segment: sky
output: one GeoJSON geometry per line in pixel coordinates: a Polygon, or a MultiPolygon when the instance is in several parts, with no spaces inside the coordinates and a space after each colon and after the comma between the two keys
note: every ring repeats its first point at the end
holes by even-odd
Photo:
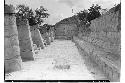
{"type": "Polygon", "coordinates": [[[49,15],[50,14],[49,18],[48,18],[44,21],[49,24],[54,24],[65,18],[70,17],[81,10],[87,9],[93,4],[97,4],[101,5],[101,6],[104,10],[105,8],[109,9],[111,8],[116,4],[120,3],[120,0],[5,0],[6,5],[7,4],[11,4],[15,6],[16,8],[16,5],[20,4],[24,4],[28,6],[33,9],[39,8],[41,5],[48,10],[49,15]],[[72,14],[72,10],[73,8],[73,12],[72,14]]]}

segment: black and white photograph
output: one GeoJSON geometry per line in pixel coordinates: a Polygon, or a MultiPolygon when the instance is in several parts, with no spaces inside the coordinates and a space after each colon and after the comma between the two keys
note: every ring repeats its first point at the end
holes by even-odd
{"type": "Polygon", "coordinates": [[[120,0],[4,0],[4,42],[4,83],[14,82],[18,83],[18,82],[22,83],[26,82],[33,83],[40,82],[49,83],[53,82],[54,83],[68,83],[72,82],[76,83],[80,83],[87,82],[85,83],[100,82],[98,83],[105,82],[120,82],[121,74],[121,4],[122,4],[120,0]]]}

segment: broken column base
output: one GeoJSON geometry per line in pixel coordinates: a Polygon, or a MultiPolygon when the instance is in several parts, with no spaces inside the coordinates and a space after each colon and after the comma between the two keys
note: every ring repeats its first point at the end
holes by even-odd
{"type": "Polygon", "coordinates": [[[32,55],[34,55],[32,51],[28,50],[30,51],[22,51],[21,53],[21,57],[23,62],[26,61],[30,61],[34,60],[34,56],[32,55]]]}
{"type": "Polygon", "coordinates": [[[21,65],[22,61],[20,56],[17,56],[11,59],[7,59],[3,60],[5,61],[4,65],[5,69],[5,72],[8,73],[21,70],[21,67],[22,63],[21,65]]]}
{"type": "Polygon", "coordinates": [[[51,39],[48,34],[49,33],[46,33],[42,34],[43,39],[45,40],[47,45],[50,45],[51,41],[51,39]]]}

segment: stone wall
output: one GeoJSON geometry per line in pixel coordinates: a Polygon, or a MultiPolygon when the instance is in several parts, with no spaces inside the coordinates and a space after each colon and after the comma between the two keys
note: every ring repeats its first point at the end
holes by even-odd
{"type": "Polygon", "coordinates": [[[4,17],[4,61],[5,73],[10,72],[17,71],[21,69],[21,63],[22,61],[20,55],[20,50],[19,46],[18,33],[16,23],[16,18],[14,14],[13,15],[14,11],[14,7],[6,5],[5,4],[4,17]]]}
{"type": "Polygon", "coordinates": [[[41,35],[39,30],[36,28],[40,28],[39,27],[38,25],[33,25],[35,26],[31,26],[30,29],[33,43],[37,45],[37,47],[41,47],[43,49],[45,47],[44,44],[43,40],[44,40],[41,35]]]}
{"type": "Polygon", "coordinates": [[[110,81],[119,81],[120,79],[120,60],[118,59],[121,59],[117,56],[115,57],[111,57],[115,55],[113,54],[108,55],[110,54],[108,54],[109,50],[105,49],[102,49],[104,48],[97,46],[99,45],[95,45],[97,44],[103,45],[103,44],[104,43],[100,41],[100,42],[98,41],[95,42],[94,40],[93,43],[92,42],[93,39],[92,39],[88,37],[81,39],[77,37],[75,37],[74,36],[73,41],[77,44],[75,45],[79,47],[87,53],[91,59],[95,61],[99,66],[101,70],[104,70],[102,71],[106,74],[110,81]],[[102,44],[99,44],[101,43],[102,43],[102,44]]]}
{"type": "Polygon", "coordinates": [[[101,17],[91,21],[91,24],[89,28],[93,31],[100,32],[100,31],[109,32],[114,32],[118,31],[118,27],[121,27],[119,25],[121,24],[120,20],[119,20],[121,15],[120,14],[120,10],[116,12],[108,12],[105,14],[101,16],[101,17]]]}
{"type": "Polygon", "coordinates": [[[33,48],[33,44],[31,36],[30,27],[28,21],[29,20],[23,19],[19,19],[21,20],[17,19],[17,23],[18,35],[19,39],[20,53],[21,57],[23,61],[32,60],[34,60],[33,54],[34,56],[33,48]]]}
{"type": "Polygon", "coordinates": [[[74,17],[70,17],[63,20],[59,22],[55,25],[55,38],[58,39],[72,39],[73,36],[78,34],[78,30],[77,25],[78,21],[76,20],[78,20],[76,16],[72,16],[74,17]]]}
{"type": "Polygon", "coordinates": [[[78,32],[76,24],[70,24],[66,23],[68,24],[59,24],[57,29],[56,27],[56,38],[60,38],[60,37],[68,39],[72,39],[72,36],[77,34],[77,30],[78,32]],[[66,37],[63,37],[64,36],[66,37]]]}
{"type": "Polygon", "coordinates": [[[121,15],[120,10],[114,12],[115,8],[113,8],[109,10],[110,11],[106,13],[100,17],[96,19],[91,21],[91,24],[89,28],[91,29],[91,33],[87,34],[89,35],[84,35],[80,33],[79,32],[78,37],[74,37],[73,40],[76,44],[78,46],[83,50],[87,52],[90,57],[91,58],[99,65],[100,69],[102,69],[107,76],[110,80],[111,81],[120,81],[120,77],[121,63],[121,33],[118,29],[122,28],[121,27],[121,15]]]}

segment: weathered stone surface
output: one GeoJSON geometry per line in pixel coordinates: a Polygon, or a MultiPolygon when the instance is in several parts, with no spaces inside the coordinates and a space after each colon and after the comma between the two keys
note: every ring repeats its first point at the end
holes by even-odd
{"type": "Polygon", "coordinates": [[[73,16],[74,17],[67,18],[59,22],[55,25],[55,38],[60,39],[64,39],[62,38],[67,39],[72,39],[73,36],[78,34],[78,30],[77,25],[78,22],[76,21],[78,20],[77,17],[73,16]]]}
{"type": "Polygon", "coordinates": [[[4,67],[5,65],[5,73],[8,73],[21,70],[22,66],[21,62],[22,63],[21,57],[19,56],[15,56],[17,57],[13,57],[12,59],[5,59],[5,60],[4,63],[5,61],[4,67]]]}
{"type": "MultiPolygon", "coordinates": [[[[119,7],[118,11],[113,11],[117,9],[115,7],[111,9],[107,12],[107,13],[98,18],[95,19],[91,21],[91,25],[88,27],[91,29],[91,33],[88,35],[83,35],[77,36],[80,38],[74,37],[73,36],[73,41],[83,50],[88,53],[89,57],[90,55],[93,61],[94,60],[99,66],[111,81],[116,81],[120,80],[120,76],[121,60],[120,61],[121,53],[120,54],[121,46],[121,33],[119,29],[121,29],[121,16],[120,9],[119,7]]],[[[80,32],[79,34],[81,34],[80,32]]]]}
{"type": "Polygon", "coordinates": [[[51,30],[50,29],[49,34],[51,41],[52,43],[54,41],[55,35],[53,30],[51,30]]]}
{"type": "Polygon", "coordinates": [[[117,27],[119,23],[118,22],[118,18],[119,12],[115,12],[117,13],[108,13],[102,16],[101,17],[91,21],[91,23],[90,27],[92,31],[118,31],[117,28],[117,27]],[[100,29],[100,27],[101,27],[101,28],[100,29]]]}
{"type": "Polygon", "coordinates": [[[5,5],[5,9],[4,22],[4,55],[5,69],[5,73],[10,72],[17,71],[21,69],[21,63],[22,61],[20,57],[20,50],[19,46],[18,33],[16,23],[16,17],[11,13],[14,13],[14,8],[11,6],[9,6],[5,5]]]}
{"type": "Polygon", "coordinates": [[[88,53],[89,56],[99,65],[100,69],[104,70],[103,71],[111,81],[118,81],[120,77],[120,68],[119,70],[120,66],[120,65],[116,63],[117,62],[113,60],[108,58],[109,57],[105,57],[106,55],[105,51],[102,50],[104,49],[101,49],[95,45],[94,45],[90,42],[83,40],[78,39],[80,38],[74,37],[73,38],[74,43],[75,42],[78,47],[79,45],[81,49],[88,53]]]}
{"type": "Polygon", "coordinates": [[[4,9],[4,14],[9,14],[9,15],[13,13],[15,13],[15,7],[13,5],[9,5],[5,4],[4,9]]]}
{"type": "Polygon", "coordinates": [[[51,38],[50,38],[48,33],[46,32],[47,33],[43,33],[42,36],[44,40],[45,40],[47,45],[50,45],[51,41],[51,38]]]}
{"type": "Polygon", "coordinates": [[[18,18],[17,23],[18,34],[19,40],[20,50],[20,54],[23,61],[30,60],[34,60],[33,54],[34,56],[33,49],[33,44],[30,31],[30,27],[27,20],[26,19],[22,20],[19,20],[18,18]]]}
{"type": "Polygon", "coordinates": [[[40,28],[39,27],[38,25],[33,25],[35,26],[30,26],[30,29],[33,43],[37,45],[37,47],[41,47],[43,49],[45,47],[44,44],[43,39],[41,35],[39,30],[36,28],[40,28]]]}

